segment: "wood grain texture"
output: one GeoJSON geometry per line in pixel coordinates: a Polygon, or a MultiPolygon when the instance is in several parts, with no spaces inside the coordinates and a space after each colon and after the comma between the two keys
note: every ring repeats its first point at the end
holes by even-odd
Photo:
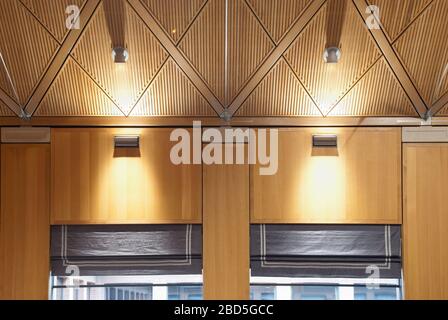
{"type": "Polygon", "coordinates": [[[30,11],[40,22],[53,37],[61,44],[69,30],[66,26],[66,20],[68,16],[66,12],[67,7],[73,5],[81,9],[87,0],[20,0],[30,11]]]}
{"type": "Polygon", "coordinates": [[[446,200],[446,191],[448,187],[448,143],[438,144],[404,144],[403,150],[404,184],[403,250],[405,299],[448,299],[448,249],[445,245],[448,241],[448,234],[445,229],[448,224],[448,204],[446,200]]]}
{"type": "Polygon", "coordinates": [[[448,2],[444,0],[435,0],[425,11],[406,31],[393,45],[399,54],[408,72],[427,105],[429,107],[448,91],[448,45],[446,41],[435,41],[434,39],[448,39],[448,20],[445,18],[448,11],[448,2]]]}
{"type": "MultiPolygon", "coordinates": [[[[204,183],[203,244],[204,282],[204,298],[209,300],[226,299],[249,299],[249,259],[250,255],[249,248],[249,169],[248,165],[203,165],[204,183]]],[[[225,149],[234,148],[232,144],[226,144],[225,149]]]]}
{"type": "Polygon", "coordinates": [[[156,77],[148,89],[132,111],[130,116],[212,116],[216,115],[213,109],[210,105],[195,87],[175,62],[170,58],[156,77]]]}
{"type": "Polygon", "coordinates": [[[278,172],[271,176],[263,176],[259,174],[259,164],[251,167],[251,223],[340,223],[397,224],[401,223],[401,130],[396,128],[318,128],[290,129],[279,129],[278,155],[278,172]],[[338,148],[312,148],[312,134],[338,134],[338,148]]]}
{"type": "MultiPolygon", "coordinates": [[[[100,4],[94,16],[71,54],[74,58],[94,80],[112,99],[127,116],[132,108],[143,94],[168,57],[167,53],[135,11],[126,2],[124,15],[125,19],[124,33],[125,45],[129,53],[129,60],[124,64],[115,64],[112,58],[112,48],[118,44],[113,44],[113,38],[109,32],[104,5],[100,4]]],[[[118,30],[122,25],[113,25],[118,30]]],[[[80,92],[84,88],[77,88],[80,92]]]]}
{"type": "Polygon", "coordinates": [[[151,129],[79,129],[69,128],[52,130],[52,201],[51,220],[52,224],[95,224],[134,223],[201,223],[201,192],[202,184],[201,165],[173,165],[170,160],[170,149],[175,144],[169,141],[171,130],[167,128],[151,129]],[[114,150],[113,137],[118,134],[140,134],[140,157],[132,150],[125,150],[125,155],[118,154],[114,150]]]}
{"type": "Polygon", "coordinates": [[[118,107],[107,95],[83,70],[70,56],[47,93],[43,99],[35,113],[35,117],[50,116],[121,116],[125,116],[118,107]]]}
{"type": "Polygon", "coordinates": [[[391,43],[395,40],[406,30],[422,12],[433,0],[392,0],[394,1],[386,0],[367,0],[370,5],[376,6],[379,8],[380,18],[381,22],[388,37],[391,43]]]}
{"type": "Polygon", "coordinates": [[[46,144],[35,145],[19,144],[2,144],[1,149],[1,202],[0,247],[0,299],[48,299],[49,253],[50,234],[49,225],[50,171],[50,146],[46,144]]]}
{"type": "Polygon", "coordinates": [[[271,70],[243,104],[236,114],[236,117],[245,116],[320,116],[321,114],[311,98],[301,84],[283,58],[281,58],[277,64],[271,70]]]}
{"type": "Polygon", "coordinates": [[[141,0],[146,6],[153,16],[155,16],[158,21],[162,26],[165,31],[172,39],[176,44],[181,39],[185,32],[194,20],[197,15],[203,7],[207,0],[193,0],[189,1],[169,0],[141,0]]]}
{"type": "Polygon", "coordinates": [[[419,117],[411,102],[395,77],[387,62],[383,57],[375,63],[375,64],[366,74],[337,104],[329,114],[329,116],[381,116],[385,115],[390,116],[412,116],[419,117]]]}
{"type": "Polygon", "coordinates": [[[351,1],[347,1],[345,16],[340,16],[335,20],[342,24],[338,43],[328,43],[328,28],[333,29],[338,25],[327,26],[328,17],[332,14],[332,5],[336,0],[330,0],[321,9],[284,55],[286,59],[290,64],[300,80],[316,102],[323,115],[327,114],[337,102],[341,99],[378,59],[381,55],[366,27],[351,1]],[[325,63],[322,57],[326,46],[338,46],[341,50],[341,60],[336,64],[325,63]]]}
{"type": "MultiPolygon", "coordinates": [[[[16,102],[21,105],[25,105],[51,61],[58,48],[58,43],[20,2],[15,0],[5,0],[0,2],[0,51],[10,72],[13,83],[17,90],[18,98],[16,102]]],[[[7,92],[11,92],[10,88],[2,88],[7,92]]],[[[12,94],[12,98],[17,99],[12,94]]]]}
{"type": "Polygon", "coordinates": [[[253,11],[274,41],[278,43],[295,21],[303,12],[303,11],[309,4],[313,0],[283,0],[279,1],[267,0],[247,0],[247,2],[251,7],[253,11]]]}

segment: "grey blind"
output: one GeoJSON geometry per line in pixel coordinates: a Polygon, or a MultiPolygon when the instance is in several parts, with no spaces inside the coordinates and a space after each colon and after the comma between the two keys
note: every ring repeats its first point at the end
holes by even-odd
{"type": "Polygon", "coordinates": [[[379,270],[379,278],[399,278],[401,274],[401,234],[400,226],[386,225],[251,225],[251,271],[253,276],[288,277],[350,277],[357,278],[370,276],[373,270],[379,270]]]}
{"type": "Polygon", "coordinates": [[[54,275],[68,275],[72,272],[79,271],[80,275],[143,275],[166,274],[202,274],[202,230],[201,225],[71,225],[51,226],[51,268],[54,275]]]}

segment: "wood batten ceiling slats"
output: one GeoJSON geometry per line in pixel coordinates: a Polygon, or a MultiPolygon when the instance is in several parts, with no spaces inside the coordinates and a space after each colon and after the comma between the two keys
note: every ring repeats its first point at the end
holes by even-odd
{"type": "MultiPolygon", "coordinates": [[[[53,38],[39,23],[33,16],[19,1],[13,0],[2,0],[0,3],[0,49],[11,76],[13,83],[16,88],[20,105],[25,105],[46,69],[55,53],[58,48],[58,44],[53,38]]],[[[2,85],[2,89],[9,93],[12,88],[4,88],[2,85]]],[[[11,96],[15,100],[17,100],[15,96],[11,96]]]]}
{"type": "Polygon", "coordinates": [[[283,36],[289,29],[297,18],[301,15],[303,11],[312,0],[284,0],[280,1],[264,0],[247,0],[248,6],[249,4],[254,13],[258,18],[273,40],[277,43],[280,41],[283,36]]]}
{"type": "Polygon", "coordinates": [[[381,58],[353,88],[342,99],[329,114],[329,116],[380,116],[386,114],[390,116],[418,116],[412,104],[400,85],[384,58],[381,58]]]}
{"type": "Polygon", "coordinates": [[[150,86],[144,95],[131,113],[131,116],[169,116],[173,115],[180,116],[215,116],[216,114],[208,103],[191,83],[181,69],[175,63],[172,59],[169,59],[150,86]]]}
{"type": "Polygon", "coordinates": [[[53,36],[61,44],[69,30],[66,26],[66,20],[69,15],[65,13],[69,6],[77,6],[80,10],[87,0],[20,0],[27,8],[53,36]]]}
{"type": "Polygon", "coordinates": [[[225,1],[219,0],[209,0],[205,7],[201,12],[194,23],[179,44],[179,48],[185,55],[210,88],[219,101],[224,105],[225,97],[225,5],[225,1]]]}
{"type": "Polygon", "coordinates": [[[123,113],[127,115],[146,89],[167,58],[169,56],[150,31],[133,10],[126,4],[125,42],[130,56],[126,64],[115,64],[112,58],[112,49],[114,45],[108,30],[104,8],[101,4],[73,51],[72,56],[95,81],[113,100],[119,106],[123,113]]]}
{"type": "Polygon", "coordinates": [[[113,116],[167,117],[218,117],[227,107],[228,114],[243,117],[270,117],[292,121],[290,117],[314,118],[331,115],[332,119],[348,117],[424,117],[428,108],[434,116],[448,116],[448,18],[448,1],[444,0],[0,0],[0,48],[18,94],[17,98],[4,70],[0,65],[0,116],[22,115],[21,108],[41,121],[46,118],[113,116]],[[121,66],[112,62],[112,47],[123,38],[129,53],[129,61],[121,66]],[[81,8],[81,29],[68,31],[66,25],[68,4],[81,8]],[[339,64],[324,64],[322,57],[324,48],[329,45],[341,46],[342,56],[339,64]],[[381,30],[369,30],[364,21],[371,14],[365,10],[370,3],[380,9],[381,30]],[[120,1],[125,10],[104,10],[105,1],[115,5],[120,1]]]}
{"type": "MultiPolygon", "coordinates": [[[[340,35],[340,48],[342,53],[341,60],[336,64],[326,64],[322,57],[327,44],[327,23],[331,8],[327,2],[291,47],[284,55],[301,81],[318,105],[322,113],[326,115],[332,108],[336,104],[379,58],[380,54],[366,27],[351,1],[347,1],[346,6],[346,11],[340,35]]],[[[328,29],[333,29],[337,26],[329,26],[328,29]]]]}
{"type": "Polygon", "coordinates": [[[367,0],[369,4],[378,7],[380,19],[386,33],[390,41],[394,42],[397,38],[422,12],[433,0],[367,0]]]}
{"type": "Polygon", "coordinates": [[[1,100],[0,101],[0,116],[13,116],[15,115],[7,105],[1,100]]]}
{"type": "Polygon", "coordinates": [[[141,0],[142,2],[157,20],[166,32],[176,44],[181,39],[188,27],[194,20],[194,19],[206,2],[208,0],[193,0],[189,1],[181,0],[166,0],[162,1],[158,0],[141,0]]]}
{"type": "Polygon", "coordinates": [[[243,105],[237,112],[236,116],[321,116],[321,114],[296,77],[285,61],[281,59],[249,97],[243,105]]]}
{"type": "Polygon", "coordinates": [[[421,16],[416,19],[415,21],[395,43],[394,46],[402,60],[407,70],[429,109],[448,89],[448,21],[447,17],[448,11],[448,1],[444,0],[434,0],[421,16]]]}
{"type": "Polygon", "coordinates": [[[274,46],[267,34],[264,31],[243,0],[229,1],[229,12],[228,31],[229,37],[228,46],[229,50],[228,69],[228,74],[229,90],[226,101],[226,106],[230,103],[243,86],[258,68],[262,62],[274,47],[274,46]]]}
{"type": "Polygon", "coordinates": [[[37,110],[35,114],[36,117],[49,116],[124,116],[120,110],[104,92],[97,86],[74,60],[70,57],[56,79],[37,110]]]}

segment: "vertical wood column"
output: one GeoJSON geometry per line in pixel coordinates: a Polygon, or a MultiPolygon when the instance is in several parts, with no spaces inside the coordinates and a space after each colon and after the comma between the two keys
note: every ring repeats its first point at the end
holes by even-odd
{"type": "Polygon", "coordinates": [[[0,299],[48,299],[49,268],[49,245],[50,239],[49,220],[50,144],[2,144],[1,149],[1,206],[0,239],[0,299]]]}
{"type": "MultiPolygon", "coordinates": [[[[203,164],[203,253],[204,275],[204,298],[209,300],[226,299],[249,299],[250,294],[249,273],[250,258],[249,247],[249,165],[207,165],[203,164]]],[[[235,147],[230,144],[225,144],[222,150],[235,147]]]]}
{"type": "Polygon", "coordinates": [[[404,144],[404,206],[403,231],[404,288],[406,299],[448,299],[448,203],[447,199],[448,181],[448,143],[429,144],[422,143],[418,144],[404,144]]]}

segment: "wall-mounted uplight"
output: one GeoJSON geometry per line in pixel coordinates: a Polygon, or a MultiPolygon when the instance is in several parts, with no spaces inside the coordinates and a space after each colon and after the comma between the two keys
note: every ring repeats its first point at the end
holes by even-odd
{"type": "Polygon", "coordinates": [[[312,141],[313,147],[318,148],[337,148],[337,136],[335,135],[313,135],[312,137],[312,141]]]}
{"type": "Polygon", "coordinates": [[[127,62],[128,58],[129,58],[129,54],[126,48],[120,47],[114,47],[112,51],[112,56],[114,63],[123,63],[127,62]]]}
{"type": "Polygon", "coordinates": [[[137,135],[118,135],[114,137],[114,144],[115,148],[139,148],[140,141],[140,137],[137,135]]]}
{"type": "Polygon", "coordinates": [[[337,47],[329,47],[324,50],[323,57],[325,63],[338,63],[341,57],[341,50],[337,47]]]}

